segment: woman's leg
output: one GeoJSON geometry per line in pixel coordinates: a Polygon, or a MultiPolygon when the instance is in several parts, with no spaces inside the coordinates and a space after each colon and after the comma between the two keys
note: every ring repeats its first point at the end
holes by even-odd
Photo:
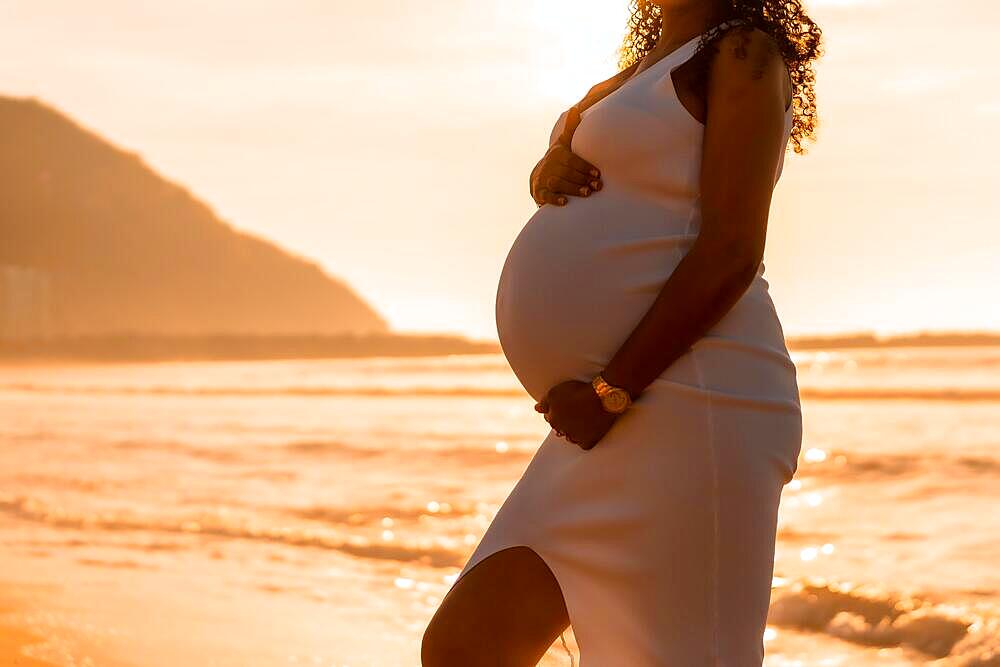
{"type": "Polygon", "coordinates": [[[500,550],[483,559],[458,580],[443,600],[424,633],[421,652],[422,667],[526,667],[536,665],[554,641],[569,625],[568,613],[558,582],[545,562],[529,547],[517,546],[500,550]]]}

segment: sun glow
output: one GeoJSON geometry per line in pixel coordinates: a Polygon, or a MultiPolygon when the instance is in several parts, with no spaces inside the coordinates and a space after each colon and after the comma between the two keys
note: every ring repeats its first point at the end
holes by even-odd
{"type": "Polygon", "coordinates": [[[536,38],[535,45],[529,46],[538,88],[545,94],[568,104],[578,100],[594,84],[617,72],[617,49],[624,34],[628,15],[627,2],[547,0],[532,4],[529,17],[536,38]]]}

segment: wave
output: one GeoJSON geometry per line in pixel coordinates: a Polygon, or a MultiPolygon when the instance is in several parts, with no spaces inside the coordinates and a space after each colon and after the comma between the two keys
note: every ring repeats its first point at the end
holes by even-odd
{"type": "Polygon", "coordinates": [[[475,355],[455,355],[444,357],[419,357],[405,358],[401,357],[359,358],[349,360],[341,360],[337,363],[354,368],[363,368],[371,371],[414,374],[476,374],[498,372],[510,372],[510,367],[503,354],[477,354],[475,355]]]}
{"type": "Polygon", "coordinates": [[[834,451],[824,452],[822,461],[812,461],[808,458],[811,450],[804,449],[804,459],[796,471],[796,478],[816,477],[839,482],[863,482],[894,478],[926,476],[930,479],[965,479],[978,476],[994,477],[1000,474],[1000,459],[986,456],[956,455],[941,453],[911,454],[892,454],[888,453],[870,454],[834,451]]]}
{"type": "Polygon", "coordinates": [[[815,580],[802,580],[782,583],[773,590],[767,623],[774,626],[821,633],[847,641],[879,648],[904,647],[941,661],[934,664],[942,667],[1000,667],[1000,609],[985,603],[976,605],[937,603],[919,597],[896,594],[877,587],[815,580]]]}
{"type": "Polygon", "coordinates": [[[0,391],[11,391],[29,393],[100,395],[230,396],[290,396],[321,397],[342,396],[353,397],[528,397],[523,389],[512,387],[434,386],[390,387],[378,386],[293,386],[271,387],[235,387],[229,386],[203,387],[152,386],[146,387],[62,385],[43,385],[20,383],[0,385],[0,391]]]}
{"type": "Polygon", "coordinates": [[[495,512],[496,507],[491,510],[480,503],[435,503],[431,506],[379,506],[347,508],[316,505],[304,507],[293,507],[286,510],[291,515],[306,519],[330,524],[347,526],[376,525],[385,517],[390,517],[393,521],[406,520],[418,521],[423,518],[431,515],[450,518],[470,516],[480,513],[495,512]]]}
{"type": "MultiPolygon", "coordinates": [[[[520,387],[446,386],[428,386],[424,385],[395,387],[379,386],[265,386],[259,387],[215,386],[209,387],[149,386],[50,385],[45,384],[14,383],[0,385],[0,391],[50,394],[133,396],[248,397],[266,397],[270,396],[392,398],[410,398],[431,397],[456,398],[528,398],[528,394],[520,387]]],[[[858,400],[871,401],[905,400],[918,401],[984,402],[1000,402],[1000,388],[937,388],[852,387],[836,388],[800,387],[799,394],[802,399],[820,401],[858,400]]]]}
{"type": "Polygon", "coordinates": [[[833,369],[844,366],[869,370],[877,368],[908,369],[918,369],[927,371],[980,369],[1000,366],[1000,347],[956,347],[937,347],[834,348],[816,349],[790,348],[791,355],[797,366],[819,365],[833,369]]]}
{"type": "Polygon", "coordinates": [[[221,463],[258,463],[270,456],[278,455],[281,459],[287,459],[288,453],[304,457],[340,455],[354,459],[358,459],[378,456],[387,452],[383,449],[353,445],[339,441],[295,441],[279,444],[265,444],[235,448],[192,444],[173,440],[129,440],[113,441],[109,446],[117,450],[132,452],[160,452],[221,463]]]}
{"type": "Polygon", "coordinates": [[[110,443],[110,446],[117,450],[132,452],[144,451],[173,453],[193,458],[211,461],[219,463],[239,463],[247,459],[245,450],[217,447],[201,446],[170,440],[166,441],[154,440],[120,440],[110,443]]]}
{"type": "Polygon", "coordinates": [[[209,536],[261,541],[287,545],[331,550],[362,558],[408,562],[417,562],[434,567],[460,567],[464,562],[466,547],[457,543],[452,545],[440,540],[424,539],[411,542],[396,540],[379,542],[352,535],[345,536],[329,529],[306,526],[280,526],[264,525],[232,517],[204,513],[184,518],[155,517],[120,511],[76,512],[50,505],[38,499],[19,496],[0,498],[0,512],[19,519],[43,523],[54,527],[81,530],[128,531],[209,536]]]}
{"type": "MultiPolygon", "coordinates": [[[[354,462],[383,458],[395,460],[413,450],[402,451],[399,447],[354,444],[337,440],[304,440],[273,444],[264,444],[232,448],[190,444],[169,440],[120,440],[108,445],[117,450],[136,452],[158,452],[223,464],[252,465],[277,462],[291,464],[303,460],[350,461],[354,462]]],[[[502,442],[507,446],[499,452],[496,444],[500,439],[461,435],[449,438],[447,433],[423,437],[419,453],[422,461],[433,459],[452,464],[467,465],[507,465],[532,456],[537,448],[538,442],[533,441],[522,447],[516,439],[508,438],[502,442]]],[[[87,489],[83,481],[68,480],[67,485],[74,484],[84,490],[100,490],[98,483],[90,483],[93,488],[87,489]]],[[[282,478],[293,476],[290,470],[279,471],[267,470],[267,474],[278,474],[282,478]]],[[[66,480],[54,477],[45,481],[59,487],[66,480]]],[[[27,477],[22,477],[26,481],[33,481],[27,477]]]]}
{"type": "Polygon", "coordinates": [[[939,388],[935,387],[925,388],[879,388],[875,387],[841,388],[800,387],[800,397],[809,400],[901,400],[969,402],[978,401],[1000,401],[1000,388],[939,388]]]}

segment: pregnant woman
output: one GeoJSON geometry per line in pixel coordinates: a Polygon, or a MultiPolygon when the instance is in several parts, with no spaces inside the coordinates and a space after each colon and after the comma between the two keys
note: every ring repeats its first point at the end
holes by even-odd
{"type": "Polygon", "coordinates": [[[773,568],[776,520],[781,490],[795,472],[803,429],[796,376],[763,273],[762,259],[770,202],[790,139],[799,153],[816,120],[811,61],[819,55],[820,31],[795,0],[640,0],[633,10],[619,74],[596,87],[553,128],[550,148],[532,174],[532,194],[540,207],[517,237],[502,272],[495,306],[500,342],[514,371],[552,428],[428,625],[421,650],[424,667],[534,666],[570,623],[578,641],[581,667],[759,667],[773,568]]]}

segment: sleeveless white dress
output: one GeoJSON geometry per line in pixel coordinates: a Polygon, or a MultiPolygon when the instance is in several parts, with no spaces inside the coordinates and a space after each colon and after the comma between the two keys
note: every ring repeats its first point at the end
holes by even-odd
{"type": "MultiPolygon", "coordinates": [[[[761,268],[747,292],[717,325],[657,378],[592,450],[586,451],[550,431],[461,572],[459,579],[485,558],[508,547],[528,546],[545,561],[560,585],[580,651],[580,667],[759,667],[772,578],[777,511],[782,488],[794,475],[801,442],[802,426],[796,374],[761,268]]],[[[675,95],[671,72],[695,54],[700,34],[586,109],[572,141],[573,151],[601,169],[604,188],[587,198],[571,197],[567,206],[543,205],[520,232],[503,267],[496,302],[498,332],[505,356],[528,393],[537,400],[552,386],[568,379],[588,381],[603,369],[655,300],[661,288],[699,233],[701,218],[699,176],[704,126],[690,115],[675,95]]],[[[785,143],[791,133],[791,108],[786,112],[785,143]]],[[[564,113],[551,133],[557,138],[566,119],[564,113]]],[[[780,176],[784,150],[774,180],[780,176]]]]}

